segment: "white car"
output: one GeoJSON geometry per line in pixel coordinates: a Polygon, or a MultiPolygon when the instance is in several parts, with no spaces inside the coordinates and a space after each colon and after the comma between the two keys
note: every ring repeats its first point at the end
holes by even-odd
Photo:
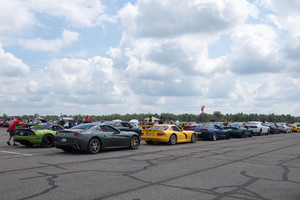
{"type": "Polygon", "coordinates": [[[250,129],[248,130],[252,130],[254,135],[255,134],[256,134],[260,136],[263,134],[269,135],[268,134],[270,133],[270,129],[269,127],[264,125],[262,122],[256,121],[250,121],[246,123],[246,126],[250,129]]]}
{"type": "Polygon", "coordinates": [[[291,133],[292,131],[291,127],[289,126],[285,123],[276,123],[276,124],[279,128],[281,131],[282,132],[287,133],[291,133]]]}

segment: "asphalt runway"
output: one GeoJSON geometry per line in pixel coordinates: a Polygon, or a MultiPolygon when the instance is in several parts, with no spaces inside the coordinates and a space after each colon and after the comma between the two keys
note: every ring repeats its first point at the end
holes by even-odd
{"type": "Polygon", "coordinates": [[[55,148],[49,148],[17,146],[7,146],[8,133],[5,128],[0,128],[0,200],[7,200],[18,199],[22,200],[29,199],[96,199],[139,200],[166,199],[235,200],[239,199],[246,200],[300,200],[300,133],[294,133],[264,136],[255,136],[251,138],[232,138],[228,140],[209,141],[201,140],[195,143],[179,144],[173,146],[162,144],[148,145],[143,142],[138,150],[123,149],[119,150],[107,150],[95,155],[91,155],[83,153],[67,153],[55,148]]]}

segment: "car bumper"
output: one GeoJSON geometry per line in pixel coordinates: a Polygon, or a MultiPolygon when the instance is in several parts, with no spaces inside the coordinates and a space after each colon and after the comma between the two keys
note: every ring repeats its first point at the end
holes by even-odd
{"type": "Polygon", "coordinates": [[[212,137],[212,133],[208,133],[202,132],[201,133],[197,133],[197,137],[199,138],[206,139],[211,139],[212,137]]]}
{"type": "Polygon", "coordinates": [[[161,142],[169,142],[169,137],[163,136],[141,136],[141,139],[146,141],[161,142]]]}
{"type": "Polygon", "coordinates": [[[14,138],[16,142],[20,143],[35,144],[41,144],[42,139],[38,137],[34,136],[15,136],[14,138]]]}
{"type": "Polygon", "coordinates": [[[79,141],[79,140],[72,139],[68,139],[67,142],[62,142],[61,138],[57,138],[55,142],[55,147],[59,149],[70,149],[78,151],[87,151],[87,143],[79,141]]]}

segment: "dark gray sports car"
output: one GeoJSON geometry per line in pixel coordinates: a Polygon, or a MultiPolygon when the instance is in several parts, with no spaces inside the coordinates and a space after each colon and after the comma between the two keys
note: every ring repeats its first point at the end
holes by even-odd
{"type": "Polygon", "coordinates": [[[127,147],[131,149],[137,149],[140,144],[140,140],[139,136],[136,132],[130,131],[121,131],[109,125],[102,124],[96,123],[86,123],[88,124],[83,124],[75,126],[70,129],[59,131],[56,134],[56,140],[55,144],[57,148],[61,149],[67,152],[75,150],[78,151],[85,151],[94,154],[100,152],[101,149],[112,148],[122,148],[127,147]]]}

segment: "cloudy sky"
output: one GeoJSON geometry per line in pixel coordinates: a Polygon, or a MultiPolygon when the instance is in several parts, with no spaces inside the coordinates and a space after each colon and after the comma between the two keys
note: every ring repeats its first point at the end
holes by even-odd
{"type": "Polygon", "coordinates": [[[97,115],[117,113],[123,114],[130,113],[200,113],[201,106],[205,104],[205,112],[237,113],[288,114],[300,116],[300,0],[294,0],[159,0],[48,0],[0,0],[0,114],[16,115],[31,114],[49,115],[72,114],[92,114],[97,115]]]}

